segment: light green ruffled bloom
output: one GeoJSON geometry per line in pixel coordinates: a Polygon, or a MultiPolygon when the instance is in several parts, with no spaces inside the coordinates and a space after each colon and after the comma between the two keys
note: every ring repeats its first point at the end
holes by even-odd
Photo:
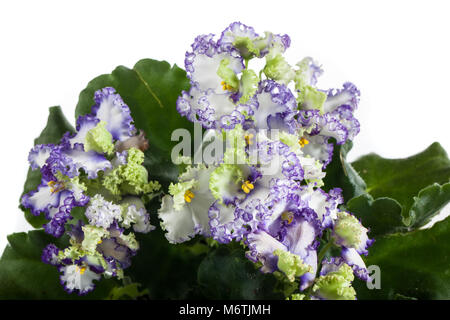
{"type": "Polygon", "coordinates": [[[269,78],[280,82],[286,85],[290,82],[295,79],[295,72],[285,59],[280,51],[276,49],[272,49],[266,56],[266,64],[263,70],[264,74],[269,78]]]}
{"type": "Polygon", "coordinates": [[[189,197],[188,203],[189,202],[193,199],[186,194],[189,191],[194,188],[198,185],[198,182],[194,179],[190,179],[192,180],[181,182],[180,182],[176,184],[171,183],[169,186],[169,192],[173,197],[173,208],[177,211],[181,210],[185,204],[186,200],[186,197],[189,197]]]}
{"type": "Polygon", "coordinates": [[[259,79],[255,72],[253,70],[247,69],[243,69],[242,74],[240,81],[240,92],[242,95],[239,101],[239,102],[243,104],[247,102],[248,102],[249,99],[253,97],[256,92],[258,87],[259,79]]]}
{"type": "Polygon", "coordinates": [[[340,211],[337,215],[337,219],[335,223],[333,235],[337,242],[342,244],[347,247],[356,248],[360,246],[363,232],[368,230],[364,228],[356,217],[344,211],[340,211]]]}
{"type": "Polygon", "coordinates": [[[220,63],[219,67],[217,71],[217,75],[223,80],[223,86],[225,90],[232,91],[237,91],[239,88],[239,80],[237,76],[234,71],[230,68],[228,66],[231,62],[227,59],[223,59],[220,63]]]}
{"type": "Polygon", "coordinates": [[[315,109],[320,111],[320,114],[323,114],[323,106],[327,98],[327,96],[325,92],[320,91],[313,87],[309,85],[302,87],[299,92],[297,97],[297,101],[303,109],[310,110],[315,109]]]}
{"type": "Polygon", "coordinates": [[[236,36],[233,45],[240,53],[242,57],[246,60],[248,60],[254,57],[255,56],[259,56],[260,54],[260,49],[263,49],[258,47],[259,42],[255,42],[251,39],[248,37],[242,37],[236,36]]]}
{"type": "Polygon", "coordinates": [[[310,59],[306,58],[295,65],[299,68],[295,72],[294,80],[295,84],[295,89],[299,92],[297,97],[297,101],[303,109],[311,110],[315,109],[319,110],[322,115],[323,113],[323,106],[327,98],[326,93],[318,90],[309,84],[309,67],[310,59]]]}
{"type": "Polygon", "coordinates": [[[223,162],[226,164],[244,164],[248,162],[247,155],[245,149],[246,145],[245,134],[241,124],[235,126],[232,130],[226,131],[225,140],[226,138],[226,149],[223,158],[223,162]]]}
{"type": "Polygon", "coordinates": [[[291,134],[284,131],[279,132],[279,139],[280,141],[288,146],[292,152],[299,156],[303,155],[299,142],[299,136],[295,134],[291,134]]]}
{"type": "Polygon", "coordinates": [[[294,80],[295,84],[295,89],[298,90],[302,90],[305,86],[309,85],[309,75],[308,77],[310,60],[309,58],[305,58],[296,64],[298,68],[295,72],[295,76],[294,80]]]}
{"type": "Polygon", "coordinates": [[[327,274],[316,279],[313,288],[313,294],[322,298],[332,300],[355,300],[356,294],[355,290],[351,285],[351,283],[354,279],[353,271],[351,267],[347,264],[343,264],[337,271],[331,272],[327,274]]]}
{"type": "Polygon", "coordinates": [[[158,181],[152,181],[148,182],[148,172],[142,164],[144,160],[144,154],[140,149],[132,148],[128,150],[127,163],[123,165],[120,165],[106,174],[103,181],[103,186],[114,195],[129,194],[147,194],[159,190],[161,186],[158,181]]]}
{"type": "Polygon", "coordinates": [[[85,252],[78,246],[80,245],[73,245],[68,247],[63,250],[59,251],[58,258],[60,260],[67,259],[76,260],[84,256],[85,254],[85,252]]]}
{"type": "Polygon", "coordinates": [[[137,251],[139,248],[139,244],[136,239],[134,233],[131,232],[127,235],[126,235],[122,233],[119,235],[119,239],[120,239],[123,245],[125,245],[132,250],[137,251]]]}
{"type": "Polygon", "coordinates": [[[308,272],[312,272],[312,267],[304,263],[302,259],[299,256],[283,250],[278,249],[273,252],[274,256],[278,256],[278,260],[277,265],[278,269],[284,273],[291,283],[295,280],[295,277],[299,277],[303,275],[308,272]]]}
{"type": "Polygon", "coordinates": [[[209,185],[210,190],[215,199],[219,200],[219,203],[223,203],[223,197],[227,195],[236,193],[238,191],[243,180],[243,173],[239,166],[230,164],[222,164],[213,171],[210,176],[209,185]]]}
{"type": "Polygon", "coordinates": [[[107,123],[104,121],[100,121],[95,127],[88,131],[85,137],[84,146],[85,151],[93,150],[99,153],[105,153],[111,155],[114,151],[113,138],[111,134],[106,128],[107,123]]]}
{"type": "Polygon", "coordinates": [[[103,238],[109,235],[108,231],[103,228],[91,225],[83,225],[82,228],[84,234],[84,238],[81,245],[83,250],[88,253],[91,254],[95,254],[97,245],[101,243],[103,238]]]}

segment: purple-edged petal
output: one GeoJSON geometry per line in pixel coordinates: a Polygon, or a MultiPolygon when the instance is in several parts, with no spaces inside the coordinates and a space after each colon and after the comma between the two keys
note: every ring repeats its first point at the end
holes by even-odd
{"type": "Polygon", "coordinates": [[[331,162],[333,154],[334,149],[333,144],[328,142],[329,137],[319,135],[311,136],[305,135],[308,142],[302,149],[303,153],[310,156],[315,159],[319,160],[323,165],[324,168],[331,162]]]}
{"type": "Polygon", "coordinates": [[[43,250],[42,256],[41,258],[44,263],[49,264],[55,266],[59,265],[60,262],[59,261],[58,255],[60,251],[54,244],[48,244],[43,250]]]}
{"type": "Polygon", "coordinates": [[[253,111],[252,101],[249,101],[246,105],[239,104],[235,104],[230,95],[225,93],[216,94],[211,91],[203,92],[193,86],[188,93],[183,91],[181,96],[177,99],[177,109],[180,114],[187,117],[190,121],[199,123],[205,128],[217,128],[232,129],[238,124],[243,124],[246,118],[244,114],[251,114],[253,111]]]}
{"type": "Polygon", "coordinates": [[[356,249],[352,248],[347,248],[343,247],[341,253],[342,257],[347,264],[351,266],[353,270],[355,275],[364,281],[368,281],[369,280],[369,276],[367,268],[359,253],[358,253],[356,249]]]}
{"type": "Polygon", "coordinates": [[[192,51],[186,53],[185,64],[185,68],[187,72],[187,76],[191,80],[191,84],[203,92],[212,91],[215,93],[224,93],[223,85],[222,82],[223,80],[217,73],[222,60],[229,60],[228,67],[236,74],[240,73],[244,68],[243,61],[236,50],[233,48],[220,48],[213,39],[213,34],[203,35],[197,37],[192,45],[192,51]]]}
{"type": "Polygon", "coordinates": [[[101,244],[97,245],[97,250],[102,253],[105,258],[112,258],[116,261],[120,263],[121,267],[124,269],[131,265],[131,258],[134,254],[132,250],[126,246],[122,244],[120,244],[117,238],[111,238],[107,239],[103,239],[101,244]]]}
{"type": "Polygon", "coordinates": [[[296,114],[297,104],[295,97],[287,87],[271,80],[265,80],[260,83],[256,96],[258,103],[257,109],[255,110],[253,116],[256,129],[271,129],[270,124],[277,126],[273,129],[279,129],[280,125],[279,123],[280,117],[284,121],[287,128],[295,127],[293,116],[296,114]],[[275,118],[279,115],[277,120],[275,118]]]}
{"type": "Polygon", "coordinates": [[[261,271],[265,273],[269,273],[273,272],[277,270],[277,265],[278,257],[273,254],[275,250],[280,250],[287,251],[287,247],[266,232],[262,231],[258,231],[248,235],[247,239],[247,243],[250,251],[246,253],[247,258],[255,262],[260,262],[264,265],[261,267],[261,271]]]}
{"type": "Polygon", "coordinates": [[[235,216],[235,206],[232,205],[228,206],[220,203],[216,200],[211,206],[208,211],[209,223],[211,234],[214,240],[216,240],[221,243],[229,243],[233,239],[235,228],[234,224],[235,216]]]}
{"type": "Polygon", "coordinates": [[[315,250],[308,250],[306,256],[302,258],[305,264],[306,264],[312,267],[312,272],[305,273],[304,275],[300,277],[300,290],[302,291],[306,289],[312,285],[314,281],[317,269],[317,251],[315,250]]]}
{"type": "Polygon", "coordinates": [[[132,123],[133,121],[129,107],[125,104],[120,95],[116,93],[115,88],[107,87],[95,92],[94,99],[96,103],[92,108],[92,114],[101,121],[106,121],[106,128],[111,134],[114,140],[124,141],[135,134],[135,128],[132,123]]]}
{"type": "Polygon", "coordinates": [[[45,164],[55,146],[52,144],[41,144],[33,147],[29,153],[28,160],[33,171],[34,170],[40,168],[45,164]]]}
{"type": "Polygon", "coordinates": [[[353,111],[357,108],[359,102],[360,92],[355,85],[349,82],[345,82],[342,89],[332,89],[328,91],[327,95],[327,99],[324,104],[323,108],[325,113],[331,112],[335,110],[338,106],[346,105],[350,106],[353,111]]]}
{"type": "Polygon", "coordinates": [[[49,212],[50,208],[54,208],[59,205],[60,197],[60,192],[54,192],[53,188],[46,183],[41,183],[36,190],[24,195],[21,200],[21,203],[25,208],[30,209],[32,214],[37,216],[42,212],[49,212]]]}
{"type": "Polygon", "coordinates": [[[72,149],[68,149],[61,152],[74,163],[73,164],[77,171],[82,168],[88,175],[88,179],[93,179],[97,177],[99,171],[103,171],[112,167],[111,163],[102,155],[91,150],[86,153],[81,145],[77,145],[72,149]]]}
{"type": "Polygon", "coordinates": [[[74,264],[72,265],[62,266],[58,269],[62,273],[60,277],[60,281],[64,288],[68,293],[76,292],[80,295],[84,295],[93,290],[95,286],[93,282],[95,280],[99,280],[102,276],[92,271],[87,267],[74,264]]]}
{"type": "Polygon", "coordinates": [[[86,135],[88,131],[96,127],[96,126],[100,121],[98,118],[92,115],[88,114],[89,115],[78,116],[76,128],[77,132],[73,134],[67,133],[63,136],[62,143],[68,145],[72,148],[77,144],[84,144],[86,135]]]}
{"type": "Polygon", "coordinates": [[[319,188],[309,193],[307,189],[303,192],[302,196],[304,200],[308,202],[308,207],[312,209],[317,215],[322,227],[327,228],[331,226],[333,222],[337,217],[338,207],[343,201],[341,194],[341,190],[339,188],[333,189],[328,193],[327,193],[319,188]]]}

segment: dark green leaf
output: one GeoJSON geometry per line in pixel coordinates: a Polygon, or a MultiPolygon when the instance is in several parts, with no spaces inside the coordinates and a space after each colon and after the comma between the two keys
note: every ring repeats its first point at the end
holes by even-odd
{"type": "Polygon", "coordinates": [[[277,282],[273,274],[262,274],[259,270],[255,269],[255,265],[246,258],[244,250],[241,248],[232,249],[228,246],[221,246],[208,255],[201,264],[198,270],[198,281],[204,296],[210,299],[283,299],[284,297],[281,293],[273,292],[277,282]]]}
{"type": "Polygon", "coordinates": [[[106,297],[113,287],[117,285],[116,280],[102,280],[94,291],[85,296],[81,297],[76,294],[69,294],[64,291],[59,281],[59,274],[56,267],[45,264],[41,261],[41,256],[43,248],[49,243],[55,243],[58,247],[63,248],[67,246],[68,242],[67,238],[56,239],[46,233],[42,230],[36,230],[26,233],[16,233],[8,236],[9,245],[6,248],[0,260],[0,299],[102,299],[106,297]]]}
{"type": "Polygon", "coordinates": [[[359,299],[391,299],[397,297],[405,297],[423,299],[450,299],[450,217],[445,220],[437,223],[430,229],[418,230],[407,233],[391,235],[378,239],[370,249],[368,256],[364,258],[367,265],[378,265],[381,272],[381,289],[368,290],[364,283],[356,283],[359,299]]]}
{"type": "MultiPolygon", "coordinates": [[[[67,132],[67,131],[74,132],[72,125],[68,122],[59,106],[49,107],[49,114],[46,127],[44,128],[39,137],[34,140],[34,145],[41,144],[58,144],[63,134],[67,132]]],[[[32,170],[29,168],[22,195],[36,189],[41,181],[41,175],[39,170],[32,170]]],[[[32,215],[29,209],[26,209],[22,206],[19,207],[24,211],[26,220],[35,228],[40,228],[47,221],[44,216],[44,214],[37,216],[32,215]]]]}
{"type": "Polygon", "coordinates": [[[343,190],[344,199],[347,200],[360,195],[363,194],[366,187],[365,183],[354,169],[351,164],[346,161],[347,154],[353,146],[352,141],[348,140],[344,145],[335,145],[334,149],[332,162],[326,167],[326,176],[324,179],[325,186],[324,187],[325,191],[329,191],[330,189],[338,187],[343,190]]]}
{"type": "Polygon", "coordinates": [[[394,199],[400,203],[403,208],[402,215],[409,220],[409,211],[414,202],[414,197],[424,188],[434,183],[444,184],[450,181],[450,162],[444,149],[438,143],[434,143],[424,151],[416,155],[403,159],[386,159],[374,154],[370,154],[362,157],[353,163],[352,165],[368,185],[366,191],[372,195],[375,199],[381,197],[388,197],[394,199]]]}
{"type": "Polygon", "coordinates": [[[90,81],[86,89],[81,92],[76,110],[76,116],[83,115],[91,112],[91,107],[94,103],[93,99],[95,91],[107,86],[114,87],[129,107],[136,127],[144,131],[150,143],[150,147],[146,154],[146,161],[144,165],[148,168],[150,179],[157,179],[165,187],[178,176],[178,168],[170,161],[171,148],[179,142],[171,140],[171,135],[174,129],[184,128],[193,133],[193,124],[179,115],[176,109],[176,101],[182,90],[188,90],[189,82],[186,76],[186,72],[175,65],[171,67],[168,63],[149,59],[140,60],[132,69],[121,66],[117,67],[111,74],[102,75],[90,81]]]}
{"type": "Polygon", "coordinates": [[[368,194],[364,194],[350,200],[346,205],[347,209],[361,219],[363,225],[370,228],[369,236],[375,238],[388,234],[407,231],[407,228],[403,221],[401,213],[402,208],[398,202],[393,199],[387,198],[379,198],[375,200],[368,194]]]}
{"type": "Polygon", "coordinates": [[[412,221],[411,228],[419,228],[427,224],[434,216],[438,214],[445,205],[450,202],[450,183],[447,183],[441,186],[436,183],[420,191],[417,197],[414,197],[414,202],[410,210],[410,214],[412,221]]]}

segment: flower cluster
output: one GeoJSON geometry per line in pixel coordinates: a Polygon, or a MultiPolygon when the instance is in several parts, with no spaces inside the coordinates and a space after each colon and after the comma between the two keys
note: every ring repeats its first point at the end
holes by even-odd
{"type": "Polygon", "coordinates": [[[354,275],[368,281],[368,272],[360,255],[365,254],[372,241],[367,238],[367,231],[353,215],[340,209],[343,200],[340,189],[322,190],[325,166],[331,161],[333,150],[332,137],[338,145],[354,138],[359,131],[359,124],[353,115],[359,100],[359,91],[352,83],[345,83],[341,90],[321,90],[316,87],[317,79],[322,72],[321,68],[312,58],[305,58],[293,67],[285,59],[283,54],[290,46],[290,37],[267,32],[259,36],[252,27],[236,22],[225,29],[217,40],[213,34],[198,36],[192,45],[192,50],[186,53],[185,66],[191,85],[189,92],[182,92],[177,102],[178,113],[208,130],[199,153],[217,147],[212,163],[188,164],[177,183],[169,185],[169,195],[164,196],[158,213],[167,239],[172,243],[184,242],[198,235],[209,237],[221,243],[239,241],[247,247],[247,257],[261,266],[261,272],[282,274],[290,282],[298,281],[298,297],[313,299],[355,299],[355,292],[351,285],[354,275]],[[264,67],[259,71],[251,68],[253,62],[263,61],[264,67]],[[329,254],[331,246],[341,253],[334,257],[329,254]]]}
{"type": "Polygon", "coordinates": [[[158,182],[148,181],[148,173],[143,164],[145,150],[149,147],[143,133],[137,134],[129,108],[113,88],[108,87],[97,91],[94,96],[95,104],[91,109],[91,113],[77,118],[76,133],[67,132],[62,138],[59,144],[45,144],[37,145],[30,151],[29,161],[33,170],[40,170],[42,180],[37,189],[23,196],[20,203],[34,215],[44,214],[48,222],[43,227],[46,232],[56,237],[66,234],[70,237],[70,246],[61,250],[51,243],[43,251],[42,260],[46,263],[56,266],[61,273],[60,280],[66,291],[84,294],[94,289],[94,280],[99,280],[102,274],[106,277],[123,277],[123,270],[130,265],[132,256],[136,254],[139,246],[131,229],[135,232],[147,233],[155,228],[150,224],[149,215],[144,207],[143,196],[159,190],[160,186],[158,182]],[[75,217],[75,212],[82,215],[75,217]]]}

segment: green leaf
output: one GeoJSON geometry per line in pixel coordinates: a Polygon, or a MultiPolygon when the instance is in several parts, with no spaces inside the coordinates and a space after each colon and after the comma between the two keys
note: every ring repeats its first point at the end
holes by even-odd
{"type": "Polygon", "coordinates": [[[450,183],[447,183],[441,186],[436,183],[432,185],[425,188],[420,191],[417,197],[414,197],[414,202],[410,210],[410,214],[412,221],[411,228],[419,228],[425,225],[430,222],[433,217],[438,214],[445,205],[450,202],[450,183]]]}
{"type": "Polygon", "coordinates": [[[351,164],[346,161],[347,154],[352,149],[353,143],[349,140],[343,145],[335,145],[334,148],[332,162],[326,167],[326,175],[324,179],[324,187],[325,191],[329,191],[330,189],[338,187],[342,189],[344,198],[347,200],[365,193],[366,184],[362,178],[360,177],[351,164]]]}
{"type": "Polygon", "coordinates": [[[178,169],[170,160],[171,148],[179,142],[170,140],[173,130],[180,128],[186,128],[192,135],[193,129],[193,124],[179,115],[176,109],[176,101],[182,90],[189,90],[189,81],[186,76],[186,72],[175,65],[171,67],[168,62],[145,59],[138,62],[132,69],[122,66],[117,67],[111,74],[102,75],[90,81],[87,87],[80,94],[76,110],[77,117],[91,112],[91,108],[94,103],[93,97],[95,91],[108,86],[114,87],[121,96],[126,104],[130,107],[135,126],[145,132],[149,141],[150,147],[146,154],[146,160],[144,164],[149,172],[149,178],[158,180],[166,188],[178,175],[178,169]]]}
{"type": "Polygon", "coordinates": [[[142,291],[139,290],[140,284],[136,283],[131,283],[127,285],[122,287],[114,287],[111,291],[109,295],[106,299],[109,300],[126,300],[131,299],[135,300],[141,298],[142,298],[148,295],[148,289],[146,289],[142,291]]]}
{"type": "Polygon", "coordinates": [[[397,297],[405,297],[423,299],[450,299],[450,217],[436,224],[430,229],[418,230],[406,233],[391,235],[378,239],[370,249],[368,257],[364,257],[367,266],[374,265],[379,266],[381,273],[381,289],[368,290],[364,282],[357,283],[358,299],[391,299],[397,297]]]}
{"type": "MultiPolygon", "coordinates": [[[[44,128],[39,137],[34,140],[34,145],[41,144],[57,144],[65,133],[69,131],[74,132],[72,125],[68,122],[59,106],[49,107],[49,114],[46,127],[44,128]]],[[[24,186],[24,190],[21,196],[37,188],[41,181],[41,175],[39,170],[31,170],[30,166],[24,186]]],[[[47,221],[42,213],[40,216],[35,216],[27,209],[20,205],[21,210],[25,213],[26,220],[35,228],[40,228],[47,221]]]]}
{"type": "Polygon", "coordinates": [[[414,197],[424,188],[434,183],[443,184],[449,182],[450,176],[450,162],[444,149],[438,143],[434,143],[424,151],[408,158],[402,159],[385,159],[375,154],[371,154],[364,156],[352,163],[353,166],[366,183],[367,185],[366,191],[371,194],[373,198],[388,197],[394,199],[400,203],[403,208],[402,214],[407,220],[409,217],[409,211],[414,202],[414,197]]]}
{"type": "Polygon", "coordinates": [[[404,223],[401,214],[402,208],[396,200],[389,198],[379,198],[375,200],[368,194],[364,194],[350,200],[346,205],[347,210],[355,214],[357,217],[361,219],[363,226],[370,228],[369,236],[375,238],[385,235],[394,233],[407,231],[408,229],[404,223]]]}
{"type": "Polygon", "coordinates": [[[119,284],[114,280],[108,280],[102,279],[98,284],[95,290],[85,296],[81,297],[76,294],[69,294],[64,291],[59,280],[59,273],[56,267],[46,264],[41,261],[41,256],[43,248],[49,243],[54,243],[60,248],[65,248],[68,244],[68,239],[65,237],[56,239],[46,233],[42,230],[36,230],[26,233],[15,233],[8,236],[9,245],[6,248],[0,260],[0,299],[102,299],[106,297],[113,287],[119,284]]]}
{"type": "Polygon", "coordinates": [[[198,281],[201,287],[201,290],[205,297],[212,299],[284,299],[284,295],[279,292],[275,292],[276,278],[271,274],[264,274],[255,268],[255,265],[246,258],[244,250],[240,248],[231,249],[229,244],[228,246],[221,246],[209,254],[200,265],[198,269],[198,281]]]}

